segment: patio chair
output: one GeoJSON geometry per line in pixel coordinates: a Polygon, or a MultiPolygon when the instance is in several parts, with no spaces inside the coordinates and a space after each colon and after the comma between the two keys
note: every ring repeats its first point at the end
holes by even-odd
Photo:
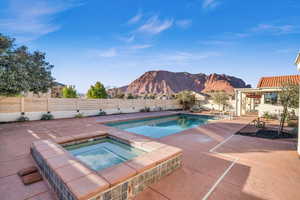
{"type": "Polygon", "coordinates": [[[261,118],[259,118],[255,120],[254,119],[253,123],[255,127],[260,128],[265,128],[266,123],[263,121],[259,119],[261,118]]]}

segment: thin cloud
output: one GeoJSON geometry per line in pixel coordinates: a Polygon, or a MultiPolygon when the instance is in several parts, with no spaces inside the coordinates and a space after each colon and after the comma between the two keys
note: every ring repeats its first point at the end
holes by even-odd
{"type": "Polygon", "coordinates": [[[146,22],[146,23],[141,26],[137,29],[137,32],[144,33],[152,35],[155,35],[160,33],[172,27],[173,23],[173,19],[168,19],[160,20],[158,16],[157,15],[150,17],[146,22]]]}
{"type": "Polygon", "coordinates": [[[119,36],[118,39],[123,42],[130,43],[134,41],[135,39],[135,35],[132,35],[128,36],[119,36]]]}
{"type": "Polygon", "coordinates": [[[225,40],[204,40],[206,41],[201,41],[198,43],[205,45],[215,45],[217,46],[230,45],[234,44],[234,42],[225,40]]]}
{"type": "Polygon", "coordinates": [[[204,9],[214,9],[215,8],[220,4],[219,1],[215,0],[203,0],[202,7],[204,9]]]}
{"type": "Polygon", "coordinates": [[[281,25],[263,24],[259,24],[259,25],[251,29],[252,32],[265,32],[274,34],[278,35],[287,34],[298,32],[299,32],[299,28],[293,25],[288,24],[286,25],[281,25]]]}
{"type": "Polygon", "coordinates": [[[178,52],[173,52],[170,54],[162,55],[164,56],[160,58],[163,60],[169,62],[189,62],[206,59],[206,58],[219,56],[221,54],[218,52],[194,52],[176,51],[178,52]]]}
{"type": "Polygon", "coordinates": [[[130,19],[129,19],[127,23],[130,24],[136,24],[137,23],[142,19],[143,15],[141,12],[138,12],[135,16],[130,19]]]}
{"type": "Polygon", "coordinates": [[[185,29],[191,26],[192,24],[192,20],[185,19],[183,20],[178,20],[176,21],[176,25],[181,28],[185,29]]]}
{"type": "Polygon", "coordinates": [[[108,58],[117,56],[117,52],[115,48],[111,48],[106,50],[101,51],[97,51],[95,52],[96,56],[100,57],[104,57],[108,58]]]}
{"type": "Polygon", "coordinates": [[[33,40],[39,38],[39,37],[58,30],[60,27],[59,25],[54,23],[53,20],[56,14],[57,14],[71,8],[82,5],[81,1],[69,0],[65,1],[61,0],[38,0],[40,1],[30,0],[25,1],[17,0],[11,0],[7,9],[8,17],[0,19],[0,29],[5,30],[7,33],[25,41],[29,40],[33,40]]]}
{"type": "Polygon", "coordinates": [[[143,44],[141,45],[134,45],[129,47],[129,49],[135,50],[144,49],[152,47],[152,45],[148,44],[143,44]]]}

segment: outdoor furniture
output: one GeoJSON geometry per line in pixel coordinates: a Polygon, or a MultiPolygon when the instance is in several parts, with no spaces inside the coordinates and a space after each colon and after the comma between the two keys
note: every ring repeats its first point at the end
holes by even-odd
{"type": "Polygon", "coordinates": [[[260,128],[265,128],[265,124],[267,124],[263,121],[259,119],[261,118],[259,118],[255,120],[254,119],[253,123],[255,127],[260,128]]]}

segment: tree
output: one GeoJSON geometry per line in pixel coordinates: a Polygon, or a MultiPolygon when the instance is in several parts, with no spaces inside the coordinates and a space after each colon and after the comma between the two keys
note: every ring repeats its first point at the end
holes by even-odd
{"type": "Polygon", "coordinates": [[[122,99],[126,96],[125,95],[120,88],[117,88],[115,87],[109,90],[109,91],[111,98],[115,98],[122,99]]]}
{"type": "Polygon", "coordinates": [[[76,98],[77,96],[77,92],[75,88],[76,87],[71,85],[69,86],[64,87],[62,93],[63,93],[63,97],[66,98],[76,98]]]}
{"type": "Polygon", "coordinates": [[[104,85],[99,82],[95,82],[97,83],[93,86],[91,86],[87,93],[87,97],[90,98],[94,98],[92,99],[99,98],[107,98],[107,96],[108,96],[105,88],[104,85]]]}
{"type": "Polygon", "coordinates": [[[279,100],[283,108],[283,113],[282,111],[280,122],[280,127],[279,132],[280,134],[283,130],[284,124],[289,114],[288,108],[297,108],[299,104],[299,85],[297,84],[287,82],[282,85],[281,90],[279,93],[279,100]]]}
{"type": "Polygon", "coordinates": [[[127,96],[127,99],[135,99],[135,98],[130,92],[127,96]]]}
{"type": "Polygon", "coordinates": [[[176,97],[179,102],[183,107],[184,110],[188,110],[189,109],[194,105],[195,105],[196,100],[195,96],[191,91],[185,90],[186,91],[179,92],[176,97]]]}
{"type": "Polygon", "coordinates": [[[19,95],[23,93],[30,92],[37,94],[40,92],[44,93],[48,91],[53,85],[54,78],[51,75],[51,70],[54,66],[45,61],[45,53],[37,51],[31,53],[26,46],[21,46],[15,49],[14,39],[4,36],[0,33],[0,95],[11,96],[19,95]]]}
{"type": "Polygon", "coordinates": [[[221,111],[221,106],[224,111],[225,106],[228,105],[229,95],[224,92],[222,92],[218,91],[220,92],[215,92],[212,94],[213,102],[217,104],[218,104],[219,108],[219,111],[221,111]]]}

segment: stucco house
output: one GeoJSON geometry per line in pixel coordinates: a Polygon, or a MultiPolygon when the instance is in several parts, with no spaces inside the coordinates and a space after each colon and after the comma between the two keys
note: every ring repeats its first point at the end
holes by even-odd
{"type": "Polygon", "coordinates": [[[24,94],[25,97],[29,97],[30,98],[34,97],[41,98],[61,98],[62,96],[62,91],[63,89],[66,85],[63,84],[58,82],[54,82],[54,83],[51,89],[47,90],[49,91],[45,93],[34,94],[33,92],[28,92],[24,94]]]}
{"type": "MultiPolygon", "coordinates": [[[[298,151],[298,155],[300,156],[300,124],[298,121],[298,149],[297,147],[298,151]]],[[[298,71],[300,71],[300,51],[297,56],[295,61],[295,65],[297,66],[298,71]]],[[[299,108],[298,108],[300,111],[300,99],[299,102],[299,108]]],[[[299,119],[298,120],[299,122],[299,119]]]]}
{"type": "MultiPolygon", "coordinates": [[[[236,109],[236,115],[239,116],[251,113],[256,113],[260,116],[262,116],[267,112],[272,115],[279,115],[282,111],[282,107],[279,101],[279,93],[281,90],[282,85],[288,82],[298,84],[300,83],[300,75],[288,75],[284,76],[262,77],[259,82],[256,88],[245,88],[235,89],[236,109]]],[[[295,114],[298,115],[298,109],[295,109],[295,114]]]]}

